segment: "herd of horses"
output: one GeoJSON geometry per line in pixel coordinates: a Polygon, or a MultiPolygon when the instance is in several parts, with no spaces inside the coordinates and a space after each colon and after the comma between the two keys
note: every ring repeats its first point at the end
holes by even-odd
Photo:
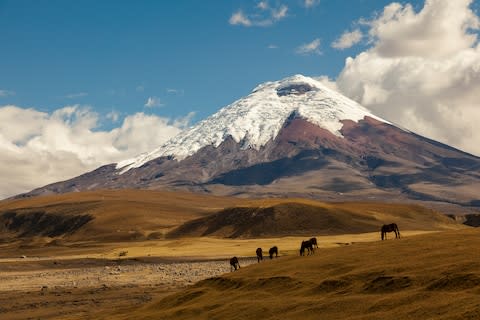
{"type": "MultiPolygon", "coordinates": [[[[315,250],[318,246],[317,239],[314,237],[302,242],[300,248],[300,256],[304,256],[306,251],[308,255],[313,255],[315,250]]],[[[397,224],[394,223],[390,224],[386,224],[381,227],[381,240],[385,240],[387,233],[394,232],[395,234],[395,238],[400,238],[400,232],[397,224]]],[[[230,259],[231,272],[233,270],[235,271],[240,268],[239,259],[235,256],[230,259]]],[[[273,256],[278,257],[278,248],[279,247],[275,246],[269,249],[269,255],[270,259],[273,259],[273,256]]],[[[256,249],[257,262],[260,263],[263,259],[263,251],[261,247],[256,249]]]]}

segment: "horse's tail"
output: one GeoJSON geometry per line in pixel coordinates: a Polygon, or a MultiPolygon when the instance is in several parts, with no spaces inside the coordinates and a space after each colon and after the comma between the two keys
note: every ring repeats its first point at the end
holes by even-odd
{"type": "Polygon", "coordinates": [[[382,226],[380,233],[381,231],[381,240],[383,241],[385,236],[384,227],[382,226]]]}

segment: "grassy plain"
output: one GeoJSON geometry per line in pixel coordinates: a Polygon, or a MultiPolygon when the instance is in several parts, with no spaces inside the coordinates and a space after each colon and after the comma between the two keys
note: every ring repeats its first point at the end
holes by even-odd
{"type": "MultiPolygon", "coordinates": [[[[374,202],[344,202],[328,203],[305,199],[248,199],[209,196],[175,192],[126,190],[77,193],[0,202],[0,319],[338,319],[378,319],[392,316],[398,319],[475,319],[480,317],[477,300],[480,296],[480,256],[476,255],[480,242],[480,232],[464,226],[438,212],[417,205],[374,202]],[[255,208],[253,215],[271,210],[275,213],[267,225],[278,227],[267,236],[253,237],[248,231],[235,238],[178,234],[174,238],[165,236],[188,221],[212,217],[226,208],[246,208],[255,208]],[[380,241],[379,227],[382,223],[397,222],[403,238],[380,241]],[[298,257],[300,241],[316,235],[320,247],[314,256],[298,257]],[[275,244],[280,250],[280,258],[256,263],[255,248],[261,247],[266,251],[275,244]],[[293,223],[297,216],[315,220],[319,228],[305,233],[301,226],[293,223]],[[235,256],[241,257],[242,269],[229,273],[228,257],[235,256]],[[74,217],[88,215],[91,219],[73,229],[65,227],[74,217]],[[50,236],[41,232],[46,229],[57,236],[50,236]],[[295,215],[282,214],[295,208],[295,215]]],[[[221,224],[219,235],[227,232],[231,226],[221,224]]]]}

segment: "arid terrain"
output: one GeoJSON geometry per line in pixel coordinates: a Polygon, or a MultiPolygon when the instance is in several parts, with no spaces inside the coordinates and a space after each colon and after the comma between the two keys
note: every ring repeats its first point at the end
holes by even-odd
{"type": "Polygon", "coordinates": [[[475,308],[480,292],[480,260],[475,253],[480,243],[478,230],[463,225],[439,212],[418,205],[364,202],[348,203],[327,203],[302,199],[246,199],[151,191],[106,191],[0,201],[0,319],[238,319],[253,318],[280,319],[369,319],[384,318],[393,309],[397,319],[419,318],[474,319],[479,311],[475,308]],[[397,222],[403,239],[394,239],[390,233],[387,241],[380,241],[379,229],[382,223],[397,222]],[[298,253],[300,242],[313,236],[317,236],[319,247],[313,256],[300,257],[298,253]],[[241,270],[232,273],[228,261],[233,255],[240,258],[241,270]],[[258,265],[254,254],[257,247],[263,248],[267,259],[258,265]],[[279,249],[279,257],[270,261],[266,252],[275,244],[279,249]]]}

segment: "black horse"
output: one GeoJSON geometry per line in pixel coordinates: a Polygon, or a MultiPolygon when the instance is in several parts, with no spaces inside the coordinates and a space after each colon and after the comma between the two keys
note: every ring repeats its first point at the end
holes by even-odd
{"type": "Polygon", "coordinates": [[[231,270],[231,272],[233,268],[234,270],[235,271],[240,268],[240,265],[237,257],[235,256],[230,259],[231,270]]]}
{"type": "Polygon", "coordinates": [[[275,257],[278,257],[278,250],[277,246],[275,246],[269,249],[269,253],[270,259],[273,259],[273,255],[275,254],[275,257]]]}
{"type": "Polygon", "coordinates": [[[318,248],[317,239],[318,238],[314,237],[310,239],[311,242],[314,247],[318,248]]]}
{"type": "Polygon", "coordinates": [[[307,249],[307,255],[314,254],[314,249],[313,244],[311,240],[306,240],[308,241],[302,241],[300,251],[300,255],[303,256],[305,255],[305,249],[307,249]]]}
{"type": "Polygon", "coordinates": [[[393,232],[395,232],[395,236],[396,238],[400,238],[400,232],[398,226],[394,223],[390,224],[384,225],[381,227],[381,238],[382,240],[386,239],[386,233],[393,232]]]}
{"type": "Polygon", "coordinates": [[[262,260],[263,260],[263,252],[261,248],[258,248],[257,247],[256,252],[258,263],[262,260]]]}

